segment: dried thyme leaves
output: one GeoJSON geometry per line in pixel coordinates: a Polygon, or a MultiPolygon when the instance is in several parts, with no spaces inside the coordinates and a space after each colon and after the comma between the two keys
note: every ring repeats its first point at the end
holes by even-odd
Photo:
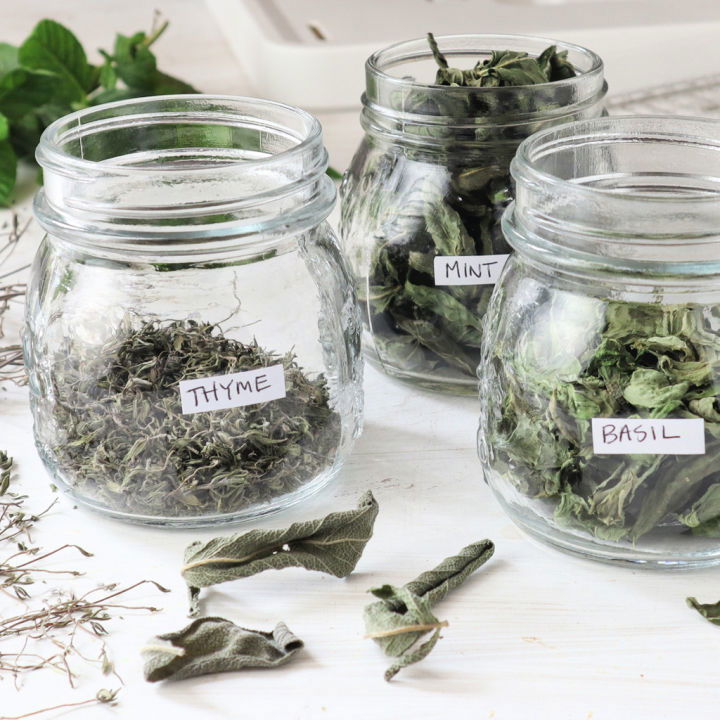
{"type": "Polygon", "coordinates": [[[192,321],[146,322],[135,328],[128,320],[101,348],[88,348],[70,339],[52,366],[52,413],[57,435],[51,449],[60,470],[74,489],[109,509],[143,515],[172,517],[229,513],[292,492],[314,478],[332,463],[341,437],[340,417],[330,406],[325,377],[307,378],[291,353],[281,357],[261,348],[257,343],[246,344],[224,337],[214,325],[192,321]],[[182,414],[178,386],[180,380],[208,377],[265,367],[283,363],[287,397],[262,404],[193,414],[182,414]]]}
{"type": "Polygon", "coordinates": [[[274,668],[286,663],[304,646],[302,640],[293,634],[283,622],[278,623],[272,632],[263,632],[240,627],[225,619],[217,617],[205,617],[194,621],[181,630],[157,636],[141,651],[145,658],[144,673],[146,681],[180,680],[213,673],[236,671],[246,668],[274,668]]]}
{"type": "Polygon", "coordinates": [[[186,550],[182,574],[190,589],[191,615],[198,612],[197,600],[200,588],[253,575],[266,570],[299,567],[343,578],[351,574],[372,534],[379,507],[372,493],[368,491],[360,498],[357,509],[332,513],[321,519],[294,523],[285,529],[271,530],[258,529],[228,537],[218,537],[206,542],[196,542],[189,545],[186,550]]]}
{"type": "Polygon", "coordinates": [[[582,314],[582,328],[569,328],[583,342],[568,346],[567,309],[562,298],[549,298],[550,305],[543,310],[549,329],[538,338],[532,330],[518,338],[495,338],[488,346],[487,367],[492,368],[485,390],[494,397],[484,430],[487,446],[492,448],[494,469],[521,493],[545,505],[545,512],[554,512],[556,522],[608,540],[634,542],[652,533],[662,535],[720,537],[720,472],[716,463],[720,448],[720,349],[717,312],[700,306],[612,302],[597,305],[597,312],[582,314]],[[694,456],[658,455],[607,455],[593,453],[591,419],[595,417],[620,418],[701,418],[704,422],[706,453],[694,456]]]}
{"type": "Polygon", "coordinates": [[[436,567],[401,587],[386,585],[369,590],[380,600],[367,606],[363,612],[368,636],[376,641],[387,655],[399,658],[385,673],[385,679],[389,682],[402,668],[422,660],[432,650],[440,636],[441,628],[447,626],[447,622],[438,620],[430,609],[452,590],[460,586],[473,572],[490,559],[494,552],[494,544],[487,539],[464,547],[457,555],[445,559],[436,567]],[[423,643],[418,642],[432,630],[432,637],[423,643]]]}

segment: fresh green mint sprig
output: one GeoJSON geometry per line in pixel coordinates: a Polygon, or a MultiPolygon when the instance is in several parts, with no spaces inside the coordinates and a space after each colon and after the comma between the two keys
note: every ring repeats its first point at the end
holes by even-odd
{"type": "Polygon", "coordinates": [[[32,159],[41,134],[48,125],[69,112],[107,102],[142,96],[197,92],[192,86],[159,70],[156,58],[151,48],[169,26],[167,21],[156,25],[149,33],[139,32],[129,36],[117,34],[112,52],[100,50],[103,61],[99,66],[91,64],[81,43],[69,29],[52,20],[44,19],[37,24],[27,39],[18,47],[0,42],[0,204],[9,205],[16,180],[18,159],[32,159]]]}

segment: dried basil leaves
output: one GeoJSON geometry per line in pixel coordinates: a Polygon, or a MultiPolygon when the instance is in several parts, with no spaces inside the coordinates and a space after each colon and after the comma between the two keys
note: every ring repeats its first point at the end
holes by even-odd
{"type": "Polygon", "coordinates": [[[484,442],[493,454],[492,468],[523,495],[535,499],[538,512],[553,514],[557,524],[587,532],[601,540],[635,542],[648,536],[691,536],[720,537],[720,470],[716,461],[720,451],[720,317],[712,307],[623,302],[596,303],[596,312],[579,316],[583,327],[568,320],[567,299],[547,294],[547,304],[542,305],[543,333],[537,333],[539,315],[531,321],[518,320],[530,329],[519,337],[496,335],[488,342],[483,393],[489,393],[483,419],[484,442]],[[594,454],[591,420],[595,418],[698,418],[704,421],[706,451],[703,455],[594,454]]]}
{"type": "Polygon", "coordinates": [[[341,229],[345,242],[367,243],[371,237],[373,246],[364,268],[357,268],[359,297],[379,360],[390,373],[394,368],[418,376],[446,376],[474,382],[482,338],[482,320],[493,288],[492,284],[435,285],[434,262],[436,257],[507,255],[512,251],[500,231],[500,217],[510,198],[509,164],[520,141],[537,129],[534,125],[510,122],[511,117],[559,107],[572,102],[565,88],[554,89],[552,83],[576,74],[565,53],[549,47],[537,58],[515,51],[496,51],[467,71],[451,68],[431,34],[428,39],[438,66],[435,86],[488,87],[528,86],[527,93],[516,89],[513,94],[437,93],[434,85],[425,90],[415,86],[399,101],[401,111],[426,116],[440,116],[448,121],[432,127],[413,127],[410,122],[404,132],[418,135],[417,142],[394,148],[368,137],[368,156],[361,152],[356,161],[364,164],[361,178],[355,178],[352,167],[344,185],[341,229]],[[368,187],[379,188],[374,194],[366,192],[368,187]]]}
{"type": "Polygon", "coordinates": [[[332,463],[341,438],[341,418],[331,407],[324,375],[309,379],[291,352],[281,357],[253,343],[247,344],[223,336],[215,325],[192,321],[147,321],[136,327],[128,319],[101,348],[87,346],[77,339],[66,338],[64,351],[56,355],[50,376],[54,437],[42,439],[53,462],[75,490],[112,510],[148,516],[177,517],[231,513],[293,491],[312,480],[332,463]],[[280,363],[284,368],[287,396],[269,403],[183,415],[178,387],[180,380],[210,377],[265,367],[280,363]]]}

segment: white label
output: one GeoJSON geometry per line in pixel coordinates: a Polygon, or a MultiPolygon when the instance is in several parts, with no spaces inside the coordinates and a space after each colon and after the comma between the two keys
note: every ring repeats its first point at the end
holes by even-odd
{"type": "Polygon", "coordinates": [[[434,258],[434,273],[435,285],[476,285],[495,284],[509,256],[505,255],[453,256],[438,256],[434,258]]]}
{"type": "Polygon", "coordinates": [[[705,453],[704,419],[642,419],[592,418],[593,451],[597,454],[657,454],[680,455],[701,455],[705,453]]]}
{"type": "Polygon", "coordinates": [[[211,377],[179,381],[183,414],[190,414],[257,404],[285,397],[286,389],[283,365],[279,364],[259,369],[211,377]]]}

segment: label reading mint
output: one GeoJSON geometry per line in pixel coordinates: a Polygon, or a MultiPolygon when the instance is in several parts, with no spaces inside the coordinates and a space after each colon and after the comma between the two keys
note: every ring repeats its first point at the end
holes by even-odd
{"type": "Polygon", "coordinates": [[[434,273],[435,285],[476,285],[495,284],[509,256],[505,255],[455,256],[439,256],[434,258],[434,273]]]}
{"type": "Polygon", "coordinates": [[[218,376],[180,381],[179,386],[183,414],[190,414],[257,404],[285,397],[286,389],[283,365],[279,364],[263,368],[218,376]]]}
{"type": "Polygon", "coordinates": [[[705,442],[704,421],[700,419],[642,419],[592,418],[593,450],[595,454],[640,454],[701,455],[705,453],[705,442]]]}

